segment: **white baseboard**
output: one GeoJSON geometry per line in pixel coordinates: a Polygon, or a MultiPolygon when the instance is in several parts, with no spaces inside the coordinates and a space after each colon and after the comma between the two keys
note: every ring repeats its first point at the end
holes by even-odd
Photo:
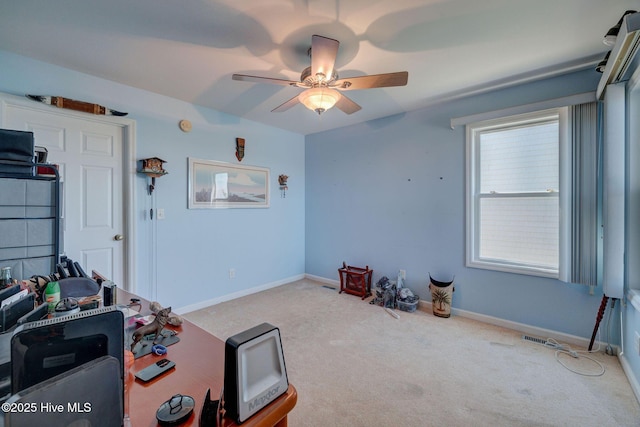
{"type": "Polygon", "coordinates": [[[249,295],[286,284],[306,278],[304,274],[298,275],[265,284],[218,297],[175,309],[171,311],[177,314],[181,315],[227,301],[249,295]]]}
{"type": "MultiPolygon", "coordinates": [[[[455,308],[452,307],[451,314],[506,328],[518,331],[528,335],[539,337],[544,339],[549,338],[553,338],[559,342],[581,347],[588,348],[590,340],[577,336],[547,329],[532,326],[495,317],[455,308]]],[[[305,278],[311,280],[339,287],[341,282],[334,280],[308,274],[305,274],[305,278]]],[[[421,300],[419,302],[418,309],[427,312],[432,312],[431,301],[421,300]]],[[[600,345],[603,349],[608,344],[596,341],[594,347],[600,345]]],[[[620,349],[614,346],[617,355],[620,349]]]]}
{"type": "MultiPolygon", "coordinates": [[[[455,308],[452,308],[451,313],[455,315],[514,330],[530,335],[545,338],[552,338],[560,342],[587,348],[589,344],[590,340],[577,336],[547,329],[532,326],[495,317],[455,308]]],[[[305,274],[305,278],[339,287],[340,284],[338,280],[334,280],[308,274],[305,274]]],[[[431,303],[432,302],[420,299],[418,309],[428,312],[432,312],[431,303]]],[[[606,343],[595,341],[594,346],[598,345],[605,347],[606,343]]],[[[616,354],[619,354],[619,348],[616,348],[616,354]]]]}
{"type": "MultiPolygon", "coordinates": [[[[546,339],[547,338],[553,338],[559,342],[581,347],[588,348],[590,340],[577,336],[508,320],[456,308],[452,308],[451,314],[498,326],[521,332],[525,334],[546,339]]],[[[228,301],[255,293],[303,279],[307,279],[326,284],[339,288],[340,284],[338,280],[330,279],[309,274],[301,274],[295,276],[225,295],[215,298],[203,301],[174,310],[175,313],[182,314],[197,310],[223,302],[228,301]]],[[[421,300],[419,302],[418,309],[427,312],[432,312],[431,301],[421,300]]],[[[606,347],[606,343],[595,341],[594,346],[606,347]]],[[[619,348],[615,346],[615,353],[620,354],[619,348]]]]}
{"type": "Polygon", "coordinates": [[[617,356],[620,362],[632,389],[637,399],[640,403],[640,384],[634,374],[633,370],[629,364],[624,354],[617,356]]]}
{"type": "Polygon", "coordinates": [[[305,274],[303,278],[331,285],[338,287],[340,286],[340,282],[337,280],[330,279],[322,277],[309,274],[305,274]]]}
{"type": "MultiPolygon", "coordinates": [[[[451,314],[502,327],[521,332],[524,334],[544,339],[551,338],[559,342],[576,346],[587,349],[591,340],[582,337],[520,323],[456,308],[451,308],[451,314]]],[[[432,312],[432,305],[430,301],[420,300],[418,307],[421,311],[432,312]]],[[[595,341],[594,346],[596,349],[598,345],[602,348],[606,347],[606,343],[595,341]]],[[[619,352],[619,348],[613,346],[617,355],[619,352]]]]}

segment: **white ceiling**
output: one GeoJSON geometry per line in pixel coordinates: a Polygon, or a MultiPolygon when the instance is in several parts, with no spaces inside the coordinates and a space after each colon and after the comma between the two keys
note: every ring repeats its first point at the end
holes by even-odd
{"type": "MultiPolygon", "coordinates": [[[[594,66],[607,50],[601,39],[627,9],[640,10],[639,0],[303,0],[0,0],[0,49],[200,105],[304,135],[421,108],[436,101],[545,74],[594,66]],[[408,86],[350,91],[348,96],[364,108],[349,116],[334,108],[319,116],[299,105],[278,114],[270,110],[299,93],[301,88],[233,81],[230,75],[238,73],[295,80],[309,63],[307,53],[313,33],[341,41],[336,66],[341,78],[408,70],[408,86]]],[[[66,96],[61,92],[40,95],[66,96]]],[[[126,111],[126,106],[109,106],[126,111]]]]}

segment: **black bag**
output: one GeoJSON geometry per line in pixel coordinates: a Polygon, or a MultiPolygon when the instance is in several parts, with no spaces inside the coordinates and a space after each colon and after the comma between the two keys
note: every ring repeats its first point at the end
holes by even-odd
{"type": "Polygon", "coordinates": [[[70,277],[66,278],[60,279],[58,281],[60,288],[60,297],[61,299],[70,297],[77,298],[95,295],[99,293],[101,287],[97,282],[92,279],[84,277],[70,277]]]}
{"type": "Polygon", "coordinates": [[[0,173],[24,175],[29,176],[34,174],[35,149],[33,132],[4,129],[0,129],[0,173]]]}

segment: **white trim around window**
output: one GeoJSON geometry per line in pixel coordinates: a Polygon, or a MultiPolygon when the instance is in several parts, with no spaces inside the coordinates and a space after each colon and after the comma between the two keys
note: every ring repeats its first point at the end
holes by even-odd
{"type": "MultiPolygon", "coordinates": [[[[566,205],[568,192],[567,174],[563,165],[568,161],[566,148],[569,139],[566,108],[555,108],[542,111],[488,120],[467,125],[466,168],[467,172],[466,191],[466,266],[471,267],[554,278],[559,278],[563,275],[568,241],[566,230],[568,222],[566,205]],[[534,186],[530,188],[526,183],[520,187],[505,180],[501,188],[493,188],[493,184],[487,186],[487,166],[485,162],[484,186],[481,182],[481,171],[480,140],[481,136],[541,126],[547,124],[553,126],[558,125],[557,151],[552,154],[559,168],[550,168],[557,172],[554,183],[544,187],[534,186]],[[519,238],[510,239],[514,233],[530,225],[524,217],[518,215],[526,205],[539,210],[551,218],[552,222],[545,239],[549,239],[551,249],[548,258],[544,244],[534,249],[534,244],[521,237],[520,248],[525,252],[509,253],[509,245],[519,238]],[[505,245],[506,256],[486,256],[487,243],[492,235],[487,226],[488,222],[481,222],[481,211],[488,212],[488,206],[494,206],[493,212],[501,215],[502,206],[516,207],[512,223],[498,224],[498,228],[511,242],[505,245]],[[530,245],[533,256],[526,254],[530,245]],[[533,254],[537,250],[541,256],[533,254]]],[[[500,161],[500,155],[494,155],[491,162],[500,161]]],[[[507,165],[510,160],[505,160],[502,166],[507,165]]],[[[524,156],[517,154],[523,162],[524,156]]]]}

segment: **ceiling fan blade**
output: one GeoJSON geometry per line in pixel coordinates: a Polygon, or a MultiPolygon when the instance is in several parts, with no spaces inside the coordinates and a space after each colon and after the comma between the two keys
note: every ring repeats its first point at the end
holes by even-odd
{"type": "Polygon", "coordinates": [[[382,74],[340,79],[330,86],[342,90],[353,90],[374,88],[400,86],[405,86],[408,81],[408,72],[404,71],[400,72],[382,74]]]}
{"type": "Polygon", "coordinates": [[[273,112],[282,112],[286,111],[292,107],[299,103],[298,95],[295,96],[284,103],[277,107],[270,111],[273,112]]]}
{"type": "Polygon", "coordinates": [[[335,106],[342,111],[347,114],[351,114],[359,111],[362,107],[343,94],[341,94],[340,99],[336,102],[335,106]]]}
{"type": "Polygon", "coordinates": [[[264,77],[255,76],[239,74],[233,74],[231,79],[235,80],[258,83],[265,83],[282,85],[287,86],[296,86],[300,83],[296,81],[264,77]]]}
{"type": "Polygon", "coordinates": [[[311,67],[312,77],[320,73],[324,75],[328,80],[332,76],[339,46],[339,42],[336,40],[317,35],[312,35],[311,60],[311,67]]]}

